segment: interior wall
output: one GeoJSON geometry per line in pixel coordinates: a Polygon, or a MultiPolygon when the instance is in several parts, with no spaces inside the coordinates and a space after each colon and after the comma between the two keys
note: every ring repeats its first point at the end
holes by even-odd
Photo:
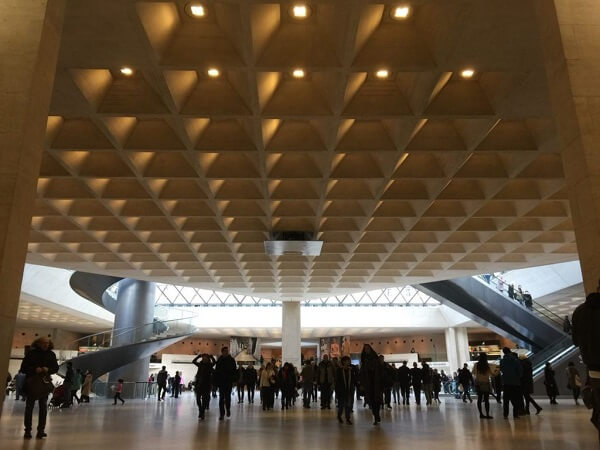
{"type": "Polygon", "coordinates": [[[36,339],[40,337],[46,336],[51,338],[54,344],[54,349],[67,350],[78,350],[78,344],[76,340],[84,336],[84,334],[62,329],[56,328],[19,327],[15,329],[11,349],[21,349],[29,345],[36,339]]]}
{"type": "Polygon", "coordinates": [[[190,355],[195,355],[201,353],[208,353],[214,355],[220,354],[220,351],[223,346],[229,346],[229,339],[204,339],[191,337],[183,340],[163,349],[156,353],[156,356],[160,359],[163,354],[190,355]]]}

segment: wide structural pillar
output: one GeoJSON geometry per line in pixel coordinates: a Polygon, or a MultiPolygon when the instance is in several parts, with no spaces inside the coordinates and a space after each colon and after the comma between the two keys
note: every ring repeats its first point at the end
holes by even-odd
{"type": "MultiPolygon", "coordinates": [[[[65,4],[65,0],[1,0],[0,5],[0,281],[0,373],[6,374],[20,295],[20,291],[39,171],[43,152],[46,126],[59,48],[65,4]]],[[[0,394],[0,412],[4,398],[4,388],[0,394]]]]}
{"type": "Polygon", "coordinates": [[[540,41],[542,46],[549,93],[558,134],[564,172],[567,184],[570,207],[586,294],[596,290],[600,276],[600,156],[600,122],[598,118],[600,111],[600,53],[597,46],[600,41],[600,3],[596,0],[535,0],[540,41]]]}
{"type": "MultiPolygon", "coordinates": [[[[155,302],[155,283],[131,279],[124,279],[119,282],[113,332],[112,346],[119,346],[136,343],[151,338],[153,334],[154,323],[153,325],[155,302]]],[[[132,362],[112,372],[109,376],[109,382],[114,382],[120,378],[127,382],[144,382],[148,380],[149,362],[149,357],[132,362]]]]}
{"type": "Polygon", "coordinates": [[[458,369],[462,368],[463,364],[469,362],[468,334],[466,327],[459,327],[455,328],[447,328],[445,331],[445,340],[447,357],[450,368],[450,373],[454,372],[458,369]]]}
{"type": "Polygon", "coordinates": [[[301,363],[301,313],[300,302],[294,301],[284,301],[282,304],[282,362],[287,362],[291,363],[296,367],[300,369],[301,363]]]}

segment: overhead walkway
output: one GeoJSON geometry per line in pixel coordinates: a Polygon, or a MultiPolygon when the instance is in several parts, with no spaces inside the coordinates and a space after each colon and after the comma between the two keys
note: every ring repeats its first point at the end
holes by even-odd
{"type": "Polygon", "coordinates": [[[514,300],[509,298],[491,282],[489,283],[478,277],[465,277],[457,279],[424,283],[416,287],[446,305],[454,309],[480,324],[513,341],[523,348],[531,350],[535,374],[539,373],[546,361],[567,358],[573,356],[576,351],[569,334],[563,331],[563,322],[561,318],[543,306],[534,302],[530,310],[514,300]]]}

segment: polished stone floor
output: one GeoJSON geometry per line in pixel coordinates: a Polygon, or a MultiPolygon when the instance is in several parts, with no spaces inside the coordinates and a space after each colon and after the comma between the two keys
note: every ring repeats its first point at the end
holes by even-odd
{"type": "Polygon", "coordinates": [[[48,438],[42,441],[23,441],[22,414],[25,403],[7,399],[0,423],[0,449],[78,449],[89,450],[128,449],[222,449],[301,450],[331,449],[359,450],[373,448],[380,450],[403,448],[412,450],[429,449],[542,450],[599,449],[597,433],[589,421],[590,412],[583,407],[576,407],[565,398],[558,407],[541,401],[544,410],[540,416],[525,417],[516,421],[503,419],[500,405],[492,404],[493,420],[479,421],[475,404],[466,404],[451,398],[444,398],[442,405],[433,407],[397,407],[384,413],[381,426],[373,427],[369,412],[361,406],[355,409],[353,426],[338,424],[334,412],[317,409],[304,410],[298,405],[293,410],[262,412],[259,403],[239,405],[233,400],[231,418],[219,423],[217,401],[213,400],[206,422],[198,422],[193,396],[189,392],[179,399],[172,399],[159,403],[154,400],[132,400],[123,405],[113,406],[111,401],[103,399],[92,399],[92,403],[79,405],[67,410],[54,410],[49,413],[47,430],[48,438]]]}

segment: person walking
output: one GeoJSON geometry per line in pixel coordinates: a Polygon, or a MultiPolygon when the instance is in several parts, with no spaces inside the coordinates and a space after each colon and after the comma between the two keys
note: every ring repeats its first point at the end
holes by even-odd
{"type": "Polygon", "coordinates": [[[63,386],[63,401],[59,408],[69,408],[72,403],[72,396],[71,387],[74,381],[75,373],[73,369],[72,362],[68,361],[66,365],[66,370],[65,375],[62,386],[63,386]]]}
{"type": "Polygon", "coordinates": [[[520,411],[518,398],[521,392],[521,386],[522,366],[517,358],[508,347],[504,347],[502,351],[504,353],[500,363],[500,370],[502,374],[502,381],[504,394],[503,401],[503,415],[505,419],[508,419],[509,413],[509,401],[513,407],[513,418],[518,420],[520,411]]]}
{"type": "Polygon", "coordinates": [[[546,362],[544,370],[544,383],[546,390],[547,395],[550,401],[550,405],[558,405],[556,398],[559,394],[558,388],[555,376],[555,372],[550,362],[546,362]]]}
{"type": "Polygon", "coordinates": [[[181,387],[181,375],[179,371],[177,371],[176,370],[174,378],[173,376],[172,388],[172,392],[171,397],[178,398],[179,396],[180,391],[181,387]]]}
{"type": "Polygon", "coordinates": [[[374,418],[374,425],[378,425],[381,421],[380,412],[383,395],[383,380],[385,368],[375,352],[369,344],[365,344],[362,349],[360,371],[360,383],[364,393],[366,401],[370,407],[374,418]]]}
{"type": "Polygon", "coordinates": [[[244,401],[244,397],[245,375],[245,369],[243,366],[242,362],[239,362],[238,365],[236,377],[236,388],[238,399],[238,404],[243,403],[244,401]]]}
{"type": "Polygon", "coordinates": [[[494,372],[488,361],[487,354],[483,352],[479,355],[477,363],[473,366],[472,374],[477,395],[477,406],[479,413],[480,419],[492,419],[493,417],[489,413],[490,408],[489,397],[491,390],[491,383],[490,379],[494,377],[494,372]],[[483,413],[482,406],[483,402],[485,409],[485,414],[483,413]]]}
{"type": "MultiPolygon", "coordinates": [[[[588,295],[585,302],[577,307],[572,316],[572,336],[574,345],[579,347],[583,362],[587,367],[588,371],[588,375],[586,383],[586,388],[590,391],[591,405],[593,409],[591,421],[599,432],[598,437],[600,443],[600,329],[599,325],[600,321],[600,293],[595,292],[588,295]]],[[[600,292],[600,285],[596,290],[600,292]]]]}
{"type": "Polygon", "coordinates": [[[219,392],[219,407],[220,413],[219,420],[223,420],[225,413],[230,417],[231,399],[232,386],[236,376],[236,364],[234,358],[229,353],[228,347],[223,347],[221,350],[221,355],[218,359],[215,368],[215,379],[219,392]]]}
{"type": "Polygon", "coordinates": [[[334,381],[334,367],[332,363],[329,359],[328,355],[323,355],[321,363],[319,365],[319,369],[318,373],[319,377],[318,382],[321,393],[321,409],[331,409],[331,399],[332,389],[334,381]]]}
{"type": "Polygon", "coordinates": [[[338,409],[337,417],[339,422],[343,424],[342,414],[344,414],[346,423],[352,426],[351,415],[353,407],[354,395],[356,388],[356,382],[357,376],[355,368],[351,365],[351,361],[349,356],[346,355],[341,358],[341,366],[336,369],[335,378],[335,393],[338,409]]]}
{"type": "Polygon", "coordinates": [[[213,356],[205,353],[196,356],[192,362],[197,368],[197,372],[195,378],[195,389],[196,401],[199,411],[198,420],[205,420],[205,412],[208,408],[210,402],[211,388],[211,384],[213,376],[213,372],[216,362],[213,356]]]}
{"type": "Polygon", "coordinates": [[[392,392],[393,396],[394,404],[399,404],[401,395],[400,392],[400,384],[398,376],[398,370],[395,364],[396,363],[392,364],[393,372],[393,381],[392,392]]]}
{"type": "Polygon", "coordinates": [[[472,403],[472,399],[470,395],[470,390],[473,383],[473,376],[468,368],[468,364],[465,362],[463,368],[458,370],[458,383],[462,386],[463,390],[462,396],[462,400],[466,403],[468,397],[469,402],[472,403]]]}
{"type": "Polygon", "coordinates": [[[163,401],[167,391],[167,383],[169,375],[167,369],[166,371],[166,366],[162,366],[162,369],[157,373],[156,380],[158,388],[157,393],[157,397],[158,401],[163,401]]]}
{"type": "Polygon", "coordinates": [[[433,382],[432,371],[429,365],[424,361],[422,363],[422,372],[423,390],[425,395],[426,401],[426,405],[428,406],[432,405],[433,395],[433,382]]]}
{"type": "Polygon", "coordinates": [[[245,370],[244,375],[244,380],[243,380],[247,390],[248,402],[253,405],[254,399],[255,389],[257,382],[257,372],[252,362],[251,362],[245,370]]]}
{"type": "Polygon", "coordinates": [[[417,362],[413,362],[413,367],[410,371],[410,376],[412,384],[413,391],[415,398],[415,402],[419,407],[421,403],[422,377],[423,379],[422,369],[418,368],[417,362]]]}
{"type": "Polygon", "coordinates": [[[297,380],[295,367],[290,363],[285,363],[282,370],[282,381],[281,385],[282,389],[282,409],[289,409],[292,405],[294,400],[295,390],[297,380]]]}
{"type": "Polygon", "coordinates": [[[398,370],[398,377],[402,399],[402,405],[410,405],[410,387],[412,382],[411,378],[411,374],[410,370],[407,365],[407,361],[403,361],[401,366],[398,370]]]}
{"type": "Polygon", "coordinates": [[[125,402],[121,395],[123,391],[123,386],[124,380],[120,378],[119,378],[116,385],[114,387],[114,401],[113,405],[117,405],[117,400],[120,400],[122,406],[125,402]]]}
{"type": "Polygon", "coordinates": [[[87,370],[83,379],[83,381],[81,389],[81,401],[85,403],[89,403],[90,401],[90,396],[92,385],[92,374],[90,370],[87,370]]]}
{"type": "Polygon", "coordinates": [[[384,367],[384,404],[387,409],[392,409],[391,402],[392,392],[394,380],[395,372],[393,368],[390,364],[385,362],[384,355],[379,355],[380,360],[384,367]]]}
{"type": "Polygon", "coordinates": [[[442,386],[442,379],[441,375],[436,368],[435,370],[434,368],[432,375],[433,398],[433,400],[439,404],[441,404],[441,400],[439,398],[439,393],[441,392],[442,386]]]}
{"type": "Polygon", "coordinates": [[[312,361],[305,361],[305,364],[300,374],[301,381],[303,394],[303,407],[308,409],[310,408],[311,398],[313,390],[314,377],[315,373],[314,368],[312,361]]]}
{"type": "Polygon", "coordinates": [[[575,405],[579,405],[578,399],[580,395],[581,389],[581,377],[579,371],[575,366],[575,362],[570,361],[566,369],[568,383],[567,385],[568,389],[572,391],[573,398],[575,402],[575,405]]]}
{"type": "Polygon", "coordinates": [[[529,405],[531,404],[536,410],[536,416],[543,410],[531,396],[534,391],[533,368],[531,361],[523,354],[519,355],[519,360],[522,368],[521,385],[522,397],[525,401],[523,410],[525,415],[530,415],[530,410],[529,405]]]}
{"type": "Polygon", "coordinates": [[[508,288],[507,292],[510,299],[515,299],[515,293],[514,284],[510,283],[508,286],[508,288]]]}
{"type": "Polygon", "coordinates": [[[273,408],[274,400],[274,393],[273,388],[275,384],[275,374],[272,363],[268,362],[265,368],[261,371],[260,380],[260,391],[262,406],[263,410],[270,410],[273,408]]]}
{"type": "Polygon", "coordinates": [[[58,372],[58,365],[56,356],[52,350],[53,346],[52,341],[46,337],[37,338],[31,345],[31,349],[26,354],[21,364],[20,371],[25,374],[26,398],[24,421],[24,439],[31,439],[32,422],[33,410],[36,402],[38,402],[39,411],[38,416],[38,422],[36,438],[41,439],[47,436],[45,432],[47,413],[47,403],[48,395],[52,392],[53,386],[50,376],[58,372]]]}

